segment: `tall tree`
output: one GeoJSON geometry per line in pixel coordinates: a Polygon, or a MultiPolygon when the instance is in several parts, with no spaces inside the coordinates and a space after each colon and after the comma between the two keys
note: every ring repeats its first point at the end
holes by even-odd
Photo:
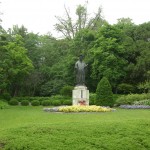
{"type": "Polygon", "coordinates": [[[77,33],[83,29],[87,28],[90,29],[96,29],[102,26],[106,22],[103,18],[101,14],[102,10],[99,6],[99,8],[97,12],[94,17],[90,18],[89,18],[87,10],[87,5],[81,6],[83,5],[78,5],[76,11],[77,20],[73,22],[73,20],[70,15],[69,11],[65,6],[66,18],[63,18],[59,16],[56,16],[58,22],[55,26],[56,31],[61,32],[65,38],[69,39],[73,39],[77,33]]]}
{"type": "Polygon", "coordinates": [[[1,51],[2,49],[2,54],[3,54],[1,58],[2,58],[0,62],[1,66],[0,64],[1,76],[2,76],[4,81],[5,81],[5,87],[0,91],[14,91],[10,94],[16,95],[19,89],[19,87],[23,80],[30,72],[33,68],[31,60],[28,58],[27,54],[27,50],[24,48],[21,36],[17,35],[13,37],[13,41],[6,42],[8,43],[4,45],[3,44],[1,51]]]}
{"type": "Polygon", "coordinates": [[[125,49],[124,48],[123,41],[125,37],[125,33],[114,25],[106,25],[101,28],[97,36],[97,40],[96,38],[95,44],[91,50],[92,55],[93,53],[94,59],[92,66],[92,78],[95,79],[99,80],[104,76],[108,78],[114,89],[123,77],[124,78],[126,74],[125,69],[127,62],[124,56],[126,53],[125,49]]]}

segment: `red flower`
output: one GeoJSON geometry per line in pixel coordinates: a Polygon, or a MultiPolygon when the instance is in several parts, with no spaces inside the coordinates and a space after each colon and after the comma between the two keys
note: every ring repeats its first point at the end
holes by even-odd
{"type": "Polygon", "coordinates": [[[86,105],[86,101],[84,100],[82,100],[78,102],[80,103],[78,104],[82,105],[86,105]]]}

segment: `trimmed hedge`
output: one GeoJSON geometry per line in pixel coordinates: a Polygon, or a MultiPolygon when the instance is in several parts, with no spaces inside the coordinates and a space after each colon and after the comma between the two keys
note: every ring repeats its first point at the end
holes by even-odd
{"type": "Polygon", "coordinates": [[[15,106],[19,104],[19,102],[15,99],[13,99],[9,101],[9,104],[15,106]]]}
{"type": "Polygon", "coordinates": [[[63,105],[72,105],[72,101],[70,100],[64,100],[63,103],[63,105]]]}
{"type": "Polygon", "coordinates": [[[28,106],[29,105],[29,101],[27,100],[23,100],[22,102],[21,100],[21,105],[24,106],[28,106]]]}
{"type": "Polygon", "coordinates": [[[89,104],[91,105],[95,105],[96,103],[96,93],[90,93],[89,98],[89,104]]]}
{"type": "Polygon", "coordinates": [[[32,100],[34,101],[31,101],[31,105],[34,106],[39,106],[40,105],[40,101],[36,100],[32,100]]]}
{"type": "Polygon", "coordinates": [[[53,100],[52,103],[53,106],[60,106],[61,105],[61,101],[59,100],[53,100]]]}
{"type": "Polygon", "coordinates": [[[96,91],[96,105],[104,106],[108,106],[112,107],[114,105],[113,96],[112,89],[110,84],[107,78],[105,77],[103,77],[98,84],[96,91]]]}
{"type": "Polygon", "coordinates": [[[44,106],[50,106],[52,104],[51,100],[44,100],[44,102],[43,100],[41,104],[44,106]]]}

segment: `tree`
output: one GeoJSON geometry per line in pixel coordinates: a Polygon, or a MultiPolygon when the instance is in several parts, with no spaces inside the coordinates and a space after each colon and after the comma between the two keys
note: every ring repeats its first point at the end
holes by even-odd
{"type": "Polygon", "coordinates": [[[111,86],[107,78],[105,77],[103,77],[100,81],[97,86],[96,93],[96,104],[99,105],[104,106],[108,106],[112,107],[114,103],[113,99],[113,95],[112,91],[111,86]]]}
{"type": "Polygon", "coordinates": [[[0,62],[1,78],[2,76],[5,84],[5,88],[4,85],[2,91],[14,91],[10,94],[14,95],[17,95],[19,88],[20,84],[22,84],[23,79],[28,75],[33,68],[32,62],[31,61],[28,57],[27,55],[27,51],[23,46],[23,44],[21,36],[17,35],[13,37],[13,41],[9,42],[6,44],[2,46],[3,53],[2,58],[0,62]]]}
{"type": "Polygon", "coordinates": [[[92,78],[97,80],[97,81],[104,76],[108,78],[113,88],[116,88],[116,86],[122,79],[126,75],[126,71],[125,70],[127,62],[124,56],[126,53],[125,49],[124,48],[123,41],[125,37],[125,35],[123,31],[115,26],[116,25],[107,25],[102,27],[97,35],[97,38],[93,47],[90,51],[93,55],[92,72],[92,78]]]}
{"type": "Polygon", "coordinates": [[[55,26],[56,31],[61,32],[65,38],[69,39],[69,40],[74,38],[76,34],[77,33],[83,29],[85,29],[85,28],[95,30],[100,27],[107,22],[103,19],[103,18],[101,14],[102,10],[103,9],[99,8],[97,14],[96,12],[95,16],[90,19],[89,19],[87,11],[87,5],[83,6],[82,5],[78,5],[76,11],[77,20],[74,22],[70,15],[69,11],[65,6],[66,18],[64,18],[57,16],[56,17],[58,21],[58,22],[55,26]]]}

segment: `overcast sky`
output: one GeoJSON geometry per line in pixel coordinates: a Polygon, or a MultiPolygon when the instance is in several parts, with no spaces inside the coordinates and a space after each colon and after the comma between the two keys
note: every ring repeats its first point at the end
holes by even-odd
{"type": "MultiPolygon", "coordinates": [[[[69,7],[71,15],[73,15],[78,4],[85,4],[86,0],[0,0],[1,4],[0,5],[0,10],[3,14],[1,17],[2,21],[2,25],[4,29],[10,28],[14,25],[19,25],[19,26],[23,25],[27,28],[29,32],[33,31],[35,33],[45,34],[49,32],[51,32],[54,36],[58,36],[58,35],[54,29],[54,25],[57,21],[55,17],[56,16],[61,16],[63,17],[65,13],[64,8],[64,4],[68,9],[69,7]]],[[[139,24],[150,21],[150,0],[88,0],[88,13],[90,14],[94,14],[97,10],[99,6],[102,6],[104,19],[105,18],[109,23],[113,24],[116,23],[118,18],[122,18],[122,17],[126,18],[128,17],[132,19],[135,24],[139,24]]]]}

